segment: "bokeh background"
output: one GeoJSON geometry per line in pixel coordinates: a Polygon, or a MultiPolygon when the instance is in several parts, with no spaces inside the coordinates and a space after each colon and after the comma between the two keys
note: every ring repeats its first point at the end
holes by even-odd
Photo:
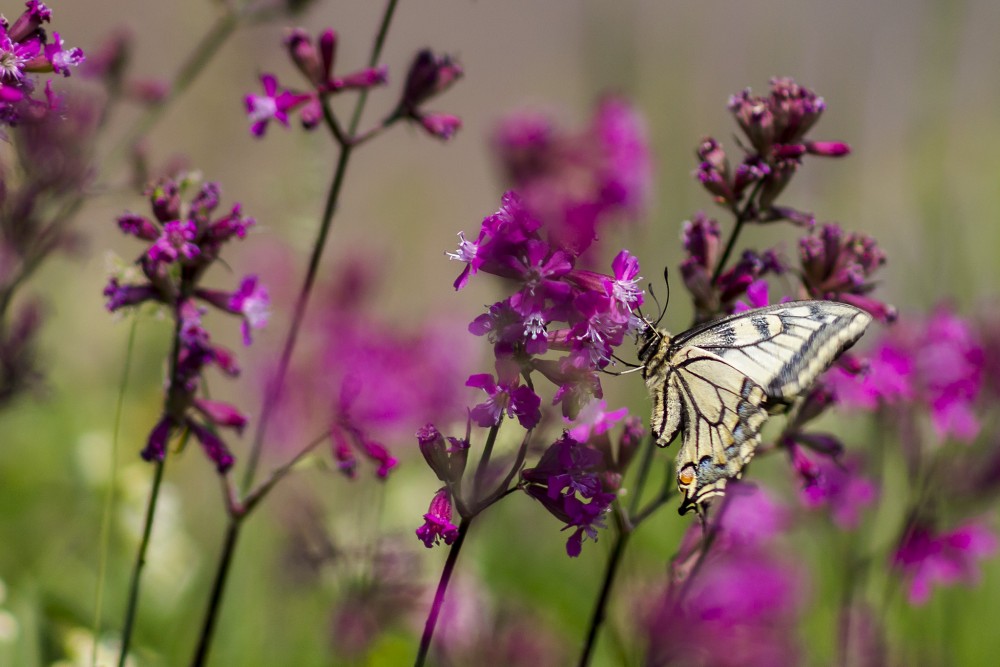
{"type": "MultiPolygon", "coordinates": [[[[415,51],[424,46],[458,55],[467,76],[433,105],[461,116],[465,127],[445,145],[402,126],[355,153],[321,274],[332,281],[347,260],[361,257],[381,280],[371,295],[370,310],[382,323],[405,332],[432,317],[461,328],[499,295],[498,286],[482,279],[458,294],[450,286],[460,267],[444,258],[460,230],[473,231],[497,206],[504,187],[489,145],[489,134],[505,114],[525,107],[550,111],[568,128],[582,128],[602,92],[621,92],[646,116],[657,170],[655,200],[642,224],[615,231],[607,241],[608,260],[619,246],[636,252],[648,279],[680,261],[680,222],[713,205],[692,176],[695,145],[709,133],[731,146],[735,127],[725,106],[728,96],[748,86],[763,93],[771,76],[790,76],[820,93],[828,104],[815,136],[848,141],[855,151],[847,160],[811,160],[783,198],[787,202],[877,238],[889,257],[880,294],[903,312],[921,312],[944,300],[966,314],[994,307],[1000,275],[1000,79],[999,4],[990,0],[820,3],[746,2],[402,0],[382,58],[397,85],[415,51]]],[[[151,469],[137,455],[159,410],[169,325],[150,316],[140,321],[126,390],[117,479],[109,479],[112,431],[129,331],[128,321],[106,314],[101,296],[111,252],[130,261],[139,248],[119,233],[113,221],[122,210],[145,211],[146,203],[135,191],[111,188],[88,201],[74,224],[84,242],[72,255],[52,259],[25,292],[44,300],[47,318],[40,346],[46,383],[0,415],[0,604],[10,617],[0,639],[0,665],[41,665],[72,659],[74,642],[86,642],[94,608],[103,503],[108,483],[118,488],[104,601],[105,629],[117,630],[151,469]]],[[[419,588],[437,579],[445,550],[427,551],[412,537],[436,484],[410,440],[391,443],[403,466],[387,484],[364,472],[351,482],[317,461],[285,483],[248,524],[219,628],[212,662],[219,665],[407,664],[412,658],[425,605],[419,588]],[[335,558],[329,552],[360,554],[391,543],[393,576],[413,587],[398,594],[417,598],[412,618],[395,619],[357,656],[345,650],[343,608],[364,597],[374,570],[363,558],[335,558]]],[[[234,276],[256,271],[272,288],[273,322],[241,356],[247,373],[239,383],[214,382],[213,393],[256,413],[262,372],[285,332],[292,295],[303,273],[335,158],[334,144],[321,135],[272,127],[263,141],[251,138],[241,102],[264,70],[295,79],[280,42],[288,26],[339,31],[338,69],[349,72],[365,63],[383,2],[317,2],[299,17],[242,28],[147,137],[146,150],[155,164],[180,154],[259,220],[257,229],[229,258],[234,276]]],[[[557,662],[574,657],[606,556],[607,540],[586,546],[580,559],[567,560],[557,522],[519,495],[489,511],[461,557],[459,585],[473,591],[458,634],[488,633],[494,615],[529,616],[557,662]]],[[[193,646],[225,520],[215,474],[196,451],[170,461],[136,632],[136,655],[141,665],[184,665],[193,646]]],[[[135,36],[131,73],[167,81],[219,11],[214,2],[90,2],[50,4],[65,41],[93,52],[109,32],[126,25],[135,36]]],[[[903,665],[989,665],[1000,648],[991,620],[1000,612],[1000,565],[988,563],[980,587],[942,591],[923,609],[900,608],[894,635],[903,665]]],[[[686,522],[667,510],[643,527],[629,553],[596,664],[633,664],[629,637],[643,580],[662,571],[686,522]]],[[[844,566],[826,533],[788,542],[816,573],[802,630],[809,665],[832,663],[837,579],[844,566]]],[[[607,379],[608,402],[644,415],[646,400],[638,376],[607,379]]],[[[489,349],[472,338],[463,373],[488,372],[489,349]]],[[[777,226],[754,233],[759,247],[783,239],[794,254],[794,236],[777,226]]],[[[690,321],[689,303],[676,297],[666,320],[676,330],[690,321]]],[[[140,112],[123,108],[114,118],[106,151],[140,112]]],[[[396,97],[373,93],[369,119],[389,109],[396,97]]],[[[236,326],[220,322],[218,338],[238,347],[236,326]]],[[[778,467],[761,463],[761,476],[780,478],[778,467]]],[[[15,17],[21,4],[10,1],[0,10],[15,17]]]]}

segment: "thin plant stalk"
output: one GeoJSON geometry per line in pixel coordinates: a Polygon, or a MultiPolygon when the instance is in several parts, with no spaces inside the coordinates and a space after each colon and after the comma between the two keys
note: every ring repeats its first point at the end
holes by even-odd
{"type": "Polygon", "coordinates": [[[589,663],[596,645],[596,639],[605,619],[607,606],[616,576],[625,550],[633,531],[617,512],[616,519],[617,530],[612,550],[606,565],[600,592],[591,615],[586,638],[578,663],[579,667],[586,667],[589,663]]]}
{"type": "MultiPolygon", "coordinates": [[[[253,483],[272,410],[280,394],[291,360],[298,334],[318,271],[320,262],[338,205],[346,171],[354,147],[349,140],[357,130],[367,98],[366,92],[362,91],[357,99],[348,129],[348,141],[340,143],[340,153],[304,281],[296,302],[292,320],[283,348],[276,377],[266,392],[254,438],[252,442],[243,479],[243,491],[248,490],[253,483]]],[[[230,512],[224,545],[213,582],[211,598],[204,618],[192,666],[203,665],[207,659],[231,566],[235,553],[244,514],[230,512]]],[[[378,62],[398,1],[389,0],[375,40],[369,62],[372,67],[378,62]]]]}
{"type": "MultiPolygon", "coordinates": [[[[147,507],[143,532],[132,573],[129,591],[126,613],[123,627],[118,665],[124,667],[127,659],[137,608],[142,571],[144,567],[149,542],[165,465],[165,460],[156,462],[154,475],[147,507]]],[[[93,638],[96,646],[97,638],[93,638]]]]}
{"type": "MultiPolygon", "coordinates": [[[[138,604],[138,598],[142,572],[154,520],[165,464],[165,457],[156,463],[155,471],[147,508],[142,536],[132,574],[126,612],[124,621],[118,667],[124,667],[128,652],[138,604]]],[[[165,407],[170,405],[174,389],[177,385],[177,369],[181,347],[181,334],[182,320],[179,313],[175,313],[175,324],[169,368],[170,382],[165,399],[165,407]]]]}
{"type": "Polygon", "coordinates": [[[627,514],[623,512],[620,504],[616,506],[615,520],[616,532],[610,555],[606,565],[600,592],[589,620],[586,638],[578,663],[579,667],[585,667],[591,659],[598,635],[606,616],[606,609],[626,546],[632,533],[640,522],[651,514],[666,498],[667,494],[662,494],[643,510],[639,509],[641,498],[650,470],[655,449],[655,441],[650,437],[646,441],[638,471],[638,477],[632,490],[627,514]]]}
{"type": "Polygon", "coordinates": [[[131,325],[126,346],[125,361],[121,378],[113,428],[108,484],[102,516],[100,531],[100,542],[101,548],[95,594],[94,613],[92,625],[93,642],[91,650],[91,666],[97,667],[98,642],[101,631],[104,587],[110,550],[111,521],[115,508],[120,426],[124,409],[125,392],[130,372],[138,320],[134,318],[131,325]]]}
{"type": "Polygon", "coordinates": [[[451,546],[438,584],[430,611],[426,620],[417,656],[414,663],[414,667],[422,667],[425,663],[438,619],[444,602],[447,588],[456,564],[467,533],[471,524],[471,519],[462,518],[458,528],[458,534],[455,541],[451,546]]]}

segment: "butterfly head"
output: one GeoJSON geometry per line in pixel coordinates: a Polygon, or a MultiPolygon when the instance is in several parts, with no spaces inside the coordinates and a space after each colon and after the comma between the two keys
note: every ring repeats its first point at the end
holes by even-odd
{"type": "Polygon", "coordinates": [[[653,324],[647,322],[641,334],[642,342],[638,354],[639,361],[644,364],[654,357],[659,350],[666,350],[670,342],[671,338],[670,333],[663,329],[656,328],[653,324]]]}

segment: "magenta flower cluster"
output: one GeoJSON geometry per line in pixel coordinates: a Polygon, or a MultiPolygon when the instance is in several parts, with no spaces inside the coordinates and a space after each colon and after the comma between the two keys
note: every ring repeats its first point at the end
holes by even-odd
{"type": "MultiPolygon", "coordinates": [[[[327,101],[332,95],[351,90],[361,91],[387,84],[388,70],[386,66],[367,67],[347,75],[338,75],[334,72],[338,38],[336,31],[328,29],[321,32],[315,40],[303,29],[294,29],[285,38],[285,45],[292,61],[308,83],[308,89],[302,90],[282,86],[275,75],[266,72],[260,76],[264,94],[249,94],[244,98],[246,111],[251,124],[251,133],[257,137],[263,136],[269,123],[273,120],[288,128],[290,115],[296,114],[303,128],[310,131],[324,122],[335,123],[327,101]]],[[[461,120],[452,115],[424,110],[423,103],[448,89],[463,73],[461,68],[451,57],[436,55],[426,49],[417,54],[411,66],[404,89],[395,109],[382,124],[386,126],[399,119],[411,121],[438,139],[450,139],[461,126],[461,120]]],[[[334,132],[343,132],[338,126],[334,132]]]]}
{"type": "Polygon", "coordinates": [[[796,173],[805,155],[838,157],[850,154],[850,148],[846,143],[835,141],[815,141],[807,139],[805,135],[819,119],[826,107],[824,100],[813,92],[788,78],[773,78],[769,96],[755,96],[748,88],[730,98],[729,107],[749,144],[738,164],[732,165],[722,145],[711,137],[704,139],[696,151],[700,162],[696,172],[697,178],[722,206],[734,210],[748,202],[764,220],[790,220],[797,223],[809,223],[812,216],[789,208],[775,206],[774,202],[796,173]]]}
{"type": "Polygon", "coordinates": [[[493,144],[509,183],[539,220],[544,222],[549,240],[574,254],[582,254],[597,238],[601,226],[617,219],[635,220],[640,218],[650,202],[653,176],[652,165],[644,121],[630,104],[620,97],[605,97],[599,104],[589,125],[578,132],[563,131],[546,115],[526,112],[514,114],[504,119],[494,134],[493,144]]]}
{"type": "Polygon", "coordinates": [[[151,433],[142,455],[147,461],[164,460],[171,434],[184,430],[194,435],[221,474],[233,466],[234,458],[216,430],[220,428],[243,429],[247,420],[234,406],[198,397],[201,375],[206,366],[215,365],[226,375],[235,376],[240,372],[232,352],[211,342],[209,334],[202,324],[206,304],[241,318],[244,343],[251,344],[250,330],[266,325],[268,313],[268,293],[253,275],[245,277],[235,291],[228,292],[202,287],[201,281],[206,271],[219,260],[222,249],[229,241],[245,237],[254,220],[244,216],[238,203],[220,216],[212,217],[220,202],[220,188],[215,182],[202,185],[188,203],[182,197],[195,184],[185,179],[165,179],[148,190],[154,219],[128,212],[118,218],[118,226],[125,233],[146,243],[147,247],[135,262],[144,280],[125,283],[117,276],[111,278],[103,291],[110,312],[148,302],[159,304],[168,309],[176,327],[175,345],[163,414],[151,433]]]}
{"type": "MultiPolygon", "coordinates": [[[[625,249],[613,259],[611,276],[575,267],[577,254],[544,238],[542,224],[515,191],[505,193],[500,210],[485,218],[476,239],[470,241],[461,233],[459,249],[448,256],[467,264],[455,282],[456,290],[465,286],[471,276],[481,271],[512,280],[517,291],[493,305],[470,325],[471,333],[487,336],[494,346],[500,382],[487,381],[481,376],[472,376],[470,383],[488,390],[495,405],[498,391],[510,398],[518,389],[516,375],[506,360],[512,360],[525,377],[536,371],[558,387],[553,403],[561,403],[564,416],[573,418],[588,400],[603,396],[597,371],[610,364],[612,351],[643,326],[633,311],[642,304],[638,260],[625,249]],[[551,350],[566,353],[558,359],[538,358],[551,350]]],[[[531,404],[538,404],[523,391],[518,396],[518,410],[527,413],[518,419],[528,429],[539,419],[531,404]]],[[[500,415],[494,408],[477,408],[478,424],[485,426],[498,421],[488,414],[500,415]]]]}
{"type": "Polygon", "coordinates": [[[36,0],[25,2],[26,10],[11,24],[0,15],[0,125],[16,125],[25,117],[36,118],[57,107],[58,101],[51,88],[51,82],[46,83],[44,93],[45,101],[38,99],[35,82],[30,74],[55,72],[64,76],[70,76],[70,69],[85,61],[82,49],[65,47],[59,32],[53,32],[51,40],[41,24],[50,22],[52,11],[44,4],[36,0]]]}
{"type": "Polygon", "coordinates": [[[548,512],[565,524],[564,530],[573,530],[565,545],[569,557],[579,556],[584,537],[597,541],[597,529],[605,527],[604,518],[620,488],[622,478],[646,432],[640,419],[628,416],[625,408],[607,413],[603,401],[594,401],[574,427],[546,449],[535,466],[524,470],[521,475],[522,487],[527,494],[539,501],[548,512]],[[618,422],[623,422],[622,434],[613,445],[608,429],[618,422]]]}

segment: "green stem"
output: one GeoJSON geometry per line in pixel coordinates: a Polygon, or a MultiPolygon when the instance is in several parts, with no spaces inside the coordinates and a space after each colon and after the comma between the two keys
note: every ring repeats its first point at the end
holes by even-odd
{"type": "Polygon", "coordinates": [[[137,608],[141,576],[145,563],[148,546],[150,539],[157,502],[165,465],[165,459],[156,463],[153,481],[148,502],[143,532],[131,578],[127,607],[122,635],[118,666],[124,667],[127,659],[137,608]]]}
{"type": "Polygon", "coordinates": [[[631,497],[627,514],[623,515],[620,505],[616,505],[615,517],[617,530],[609,559],[606,565],[600,592],[590,617],[587,634],[578,664],[581,667],[589,664],[598,634],[606,616],[606,609],[622,558],[630,537],[637,524],[634,520],[640,504],[642,493],[648,477],[656,447],[653,437],[648,437],[639,464],[638,475],[631,497]]]}
{"type": "Polygon", "coordinates": [[[414,667],[422,667],[425,662],[433,636],[437,621],[443,605],[447,588],[467,533],[471,524],[471,519],[462,519],[458,528],[458,536],[450,548],[448,556],[442,572],[432,605],[427,617],[417,656],[414,663],[414,667]]]}
{"type": "Polygon", "coordinates": [[[578,663],[578,667],[586,667],[590,661],[599,631],[602,626],[606,616],[606,611],[613,585],[627,545],[633,530],[622,519],[620,515],[616,513],[617,532],[610,556],[607,562],[600,592],[594,608],[591,615],[586,638],[578,663]]]}
{"type": "Polygon", "coordinates": [[[763,181],[759,181],[753,189],[742,210],[736,212],[736,219],[735,226],[725,248],[713,273],[711,281],[713,285],[717,282],[723,271],[734,249],[736,242],[745,223],[749,221],[751,217],[751,211],[755,210],[754,203],[763,185],[763,181]]]}
{"type": "Polygon", "coordinates": [[[111,462],[100,530],[100,542],[101,546],[92,625],[94,638],[91,651],[91,666],[96,667],[97,663],[98,641],[100,636],[103,605],[103,597],[110,547],[111,519],[114,512],[117,477],[120,428],[124,409],[125,390],[130,372],[138,320],[133,317],[126,347],[125,363],[123,367],[115,415],[110,458],[111,462]]]}
{"type": "Polygon", "coordinates": [[[232,518],[228,524],[225,540],[213,584],[208,607],[204,619],[195,654],[191,662],[192,667],[199,667],[204,664],[208,656],[220,607],[228,578],[228,574],[236,547],[242,524],[242,518],[232,518]]]}
{"type": "Polygon", "coordinates": [[[473,508],[478,505],[480,492],[483,485],[499,429],[503,419],[502,414],[500,421],[491,428],[488,434],[483,453],[478,463],[473,482],[473,496],[471,500],[473,508]]]}
{"type": "MultiPolygon", "coordinates": [[[[349,140],[357,130],[367,98],[367,88],[359,93],[348,129],[348,141],[341,144],[340,155],[326,200],[320,226],[310,259],[306,275],[295,304],[292,321],[284,345],[275,379],[266,393],[254,439],[252,443],[243,480],[243,489],[249,488],[255,476],[267,427],[275,404],[281,392],[318,270],[327,239],[338,204],[348,164],[354,148],[349,140]]],[[[371,66],[378,62],[398,0],[389,0],[369,61],[371,66]]]]}

